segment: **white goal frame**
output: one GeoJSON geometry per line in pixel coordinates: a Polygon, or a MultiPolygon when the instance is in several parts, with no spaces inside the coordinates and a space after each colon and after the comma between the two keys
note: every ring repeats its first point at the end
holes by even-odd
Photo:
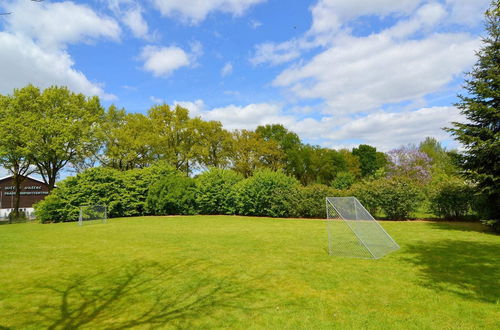
{"type": "Polygon", "coordinates": [[[89,221],[93,223],[107,223],[107,207],[104,205],[83,205],[79,207],[79,212],[78,225],[83,227],[84,222],[89,221]]]}
{"type": "Polygon", "coordinates": [[[400,248],[394,240],[363,206],[356,197],[326,197],[326,206],[328,234],[328,251],[330,255],[373,259],[377,259],[381,258],[387,254],[400,248]]]}

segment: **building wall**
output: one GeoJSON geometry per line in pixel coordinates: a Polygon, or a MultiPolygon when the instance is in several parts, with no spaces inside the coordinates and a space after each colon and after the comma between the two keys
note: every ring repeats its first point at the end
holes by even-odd
{"type": "MultiPolygon", "coordinates": [[[[44,199],[49,193],[48,187],[45,183],[26,177],[21,185],[20,208],[27,209],[31,209],[34,203],[44,199]]],[[[12,177],[8,177],[0,181],[0,209],[12,209],[15,202],[15,189],[12,177]]]]}

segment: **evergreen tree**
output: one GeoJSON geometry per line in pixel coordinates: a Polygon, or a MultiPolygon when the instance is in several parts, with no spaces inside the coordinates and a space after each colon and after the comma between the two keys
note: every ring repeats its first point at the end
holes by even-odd
{"type": "Polygon", "coordinates": [[[482,39],[483,46],[477,53],[478,60],[469,74],[464,87],[467,93],[459,96],[460,102],[455,104],[468,121],[463,123],[453,122],[454,128],[446,129],[453,134],[456,140],[460,141],[466,149],[461,156],[461,166],[466,176],[477,183],[481,193],[485,195],[488,201],[488,212],[484,216],[496,221],[494,227],[498,232],[500,228],[500,182],[499,178],[500,170],[500,42],[500,0],[494,0],[485,15],[486,20],[485,25],[488,35],[482,39]]]}

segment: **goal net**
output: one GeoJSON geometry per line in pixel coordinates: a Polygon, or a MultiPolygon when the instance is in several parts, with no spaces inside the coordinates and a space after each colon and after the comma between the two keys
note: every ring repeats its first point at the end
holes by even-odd
{"type": "Polygon", "coordinates": [[[78,223],[81,227],[85,222],[85,224],[100,223],[106,223],[107,219],[107,210],[106,206],[100,205],[92,205],[88,206],[80,206],[79,213],[79,218],[78,223]]]}
{"type": "Polygon", "coordinates": [[[383,228],[371,215],[355,197],[326,197],[326,210],[328,222],[328,246],[330,255],[375,259],[380,258],[393,251],[399,249],[399,245],[395,242],[383,228]]]}

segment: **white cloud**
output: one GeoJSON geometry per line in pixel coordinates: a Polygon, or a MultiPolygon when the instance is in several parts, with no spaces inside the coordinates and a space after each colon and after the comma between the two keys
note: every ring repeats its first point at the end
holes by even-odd
{"type": "Polygon", "coordinates": [[[166,101],[161,98],[158,98],[154,96],[150,96],[150,101],[151,101],[155,104],[164,104],[165,102],[166,101]]]}
{"type": "Polygon", "coordinates": [[[157,77],[161,76],[165,77],[170,75],[174,71],[182,67],[190,65],[189,55],[179,47],[173,46],[167,47],[145,46],[141,52],[140,57],[144,62],[143,69],[150,72],[157,77]]]}
{"type": "Polygon", "coordinates": [[[193,117],[200,116],[205,109],[205,104],[203,100],[198,99],[193,102],[189,101],[174,101],[174,105],[178,105],[189,110],[189,113],[191,117],[193,117]]]}
{"type": "Polygon", "coordinates": [[[0,72],[2,72],[2,77],[0,80],[0,93],[5,94],[10,94],[14,88],[21,88],[31,83],[42,88],[48,87],[52,85],[63,85],[67,86],[74,91],[83,93],[87,95],[97,95],[105,99],[114,99],[115,97],[104,92],[100,84],[90,82],[83,73],[73,68],[74,63],[69,54],[63,50],[47,50],[42,48],[26,36],[18,35],[0,31],[0,72]]]}
{"type": "Polygon", "coordinates": [[[235,15],[241,15],[250,7],[267,0],[202,0],[185,0],[181,1],[177,0],[154,0],[155,5],[162,15],[175,18],[178,18],[187,23],[192,24],[197,24],[204,20],[208,14],[218,11],[228,13],[235,15]]]}
{"type": "Polygon", "coordinates": [[[423,40],[396,40],[385,34],[381,33],[362,38],[348,37],[338,40],[338,44],[321,53],[305,64],[290,67],[282,72],[274,81],[274,85],[284,87],[300,98],[318,98],[326,100],[331,113],[354,113],[376,109],[385,104],[418,99],[429,93],[439,91],[469,67],[475,60],[474,51],[479,45],[479,40],[466,34],[435,34],[423,40]]]}
{"type": "Polygon", "coordinates": [[[214,120],[222,122],[225,128],[232,130],[237,129],[255,129],[257,126],[276,123],[280,123],[289,126],[295,122],[294,117],[283,115],[281,106],[277,104],[263,103],[258,104],[251,104],[244,106],[231,105],[224,107],[216,108],[201,114],[202,118],[209,120],[214,120]]]}
{"type": "Polygon", "coordinates": [[[305,34],[283,42],[267,42],[256,45],[254,53],[250,61],[254,65],[267,63],[273,65],[286,63],[300,58],[304,52],[316,48],[327,48],[337,45],[338,39],[342,39],[352,34],[350,23],[363,16],[374,16],[380,18],[390,16],[395,19],[395,24],[382,33],[397,38],[408,38],[413,34],[418,33],[430,36],[434,32],[433,28],[438,26],[453,27],[457,25],[468,25],[472,26],[481,24],[483,13],[490,0],[444,0],[438,1],[416,0],[403,0],[399,1],[389,0],[320,0],[311,7],[312,23],[310,28],[305,34]]]}
{"type": "Polygon", "coordinates": [[[173,105],[179,105],[190,110],[190,116],[199,116],[203,119],[220,121],[226,129],[232,130],[239,129],[255,129],[258,125],[275,124],[281,124],[297,134],[305,141],[311,143],[319,143],[327,147],[340,148],[351,147],[366,143],[385,151],[409,143],[418,143],[428,136],[434,137],[441,141],[451,141],[450,135],[441,128],[450,127],[452,121],[464,121],[464,118],[455,107],[438,107],[422,108],[414,111],[396,112],[386,112],[382,111],[362,117],[340,116],[325,116],[319,119],[308,117],[301,119],[288,115],[280,104],[270,103],[249,104],[244,106],[230,105],[223,107],[208,109],[203,100],[191,101],[175,101],[173,105]]]}
{"type": "Polygon", "coordinates": [[[126,11],[123,16],[123,20],[124,24],[128,26],[132,32],[135,37],[149,39],[149,28],[147,23],[143,18],[141,9],[139,7],[135,7],[126,11]]]}
{"type": "Polygon", "coordinates": [[[455,107],[433,107],[429,108],[425,108],[410,112],[394,113],[381,112],[372,114],[365,117],[355,119],[348,122],[324,137],[333,145],[338,145],[350,140],[355,140],[364,142],[386,151],[396,147],[410,143],[418,143],[428,136],[434,137],[441,141],[450,140],[450,135],[441,128],[446,127],[450,127],[452,121],[464,121],[463,117],[455,107]]]}
{"type": "Polygon", "coordinates": [[[375,1],[371,0],[319,0],[311,9],[313,23],[309,32],[311,34],[321,34],[335,32],[341,28],[348,21],[355,18],[366,15],[384,15],[394,14],[401,15],[408,14],[418,6],[424,0],[379,0],[375,1]]]}
{"type": "Polygon", "coordinates": [[[148,22],[144,19],[143,14],[144,11],[139,1],[135,0],[100,0],[107,2],[109,9],[113,12],[114,16],[124,24],[132,33],[134,37],[144,39],[150,41],[155,39],[157,32],[150,34],[148,22]]]}
{"type": "Polygon", "coordinates": [[[251,28],[254,29],[256,29],[262,26],[262,22],[259,21],[254,19],[251,19],[249,23],[251,28]]]}
{"type": "Polygon", "coordinates": [[[233,71],[233,66],[231,62],[227,62],[223,67],[221,70],[221,76],[224,77],[230,75],[233,71]]]}
{"type": "Polygon", "coordinates": [[[269,103],[249,104],[245,106],[231,105],[211,109],[207,109],[203,100],[197,100],[193,102],[187,101],[175,101],[174,104],[189,109],[192,116],[199,116],[205,120],[211,120],[220,121],[226,129],[232,130],[237,129],[255,129],[257,126],[276,123],[281,123],[290,127],[295,122],[294,118],[283,114],[281,105],[277,104],[269,103]]]}
{"type": "Polygon", "coordinates": [[[17,0],[3,4],[3,8],[14,13],[5,18],[4,31],[0,32],[0,71],[2,75],[0,82],[0,93],[11,93],[13,88],[19,88],[31,83],[43,88],[53,85],[65,85],[75,91],[90,95],[97,95],[105,99],[113,99],[117,97],[104,91],[102,84],[92,82],[81,72],[74,68],[74,62],[67,50],[67,45],[104,39],[115,41],[120,39],[121,29],[114,19],[96,13],[88,6],[76,4],[68,1],[52,3],[48,2],[37,2],[17,0]]]}
{"type": "Polygon", "coordinates": [[[3,6],[9,11],[14,13],[6,18],[6,24],[7,30],[18,34],[22,34],[31,38],[36,42],[44,47],[58,48],[63,47],[69,43],[87,42],[99,38],[118,40],[121,33],[121,29],[115,20],[109,17],[96,14],[92,9],[84,5],[79,5],[69,1],[52,3],[50,2],[41,2],[23,1],[19,0],[3,6]]]}
{"type": "Polygon", "coordinates": [[[450,9],[451,13],[451,17],[450,21],[460,24],[466,24],[472,26],[478,25],[481,21],[484,13],[491,1],[489,0],[444,0],[450,9]]]}
{"type": "Polygon", "coordinates": [[[281,43],[277,43],[268,42],[256,45],[255,48],[255,52],[250,61],[253,65],[265,64],[276,65],[288,62],[298,58],[301,54],[300,40],[293,39],[289,41],[281,43]]]}

